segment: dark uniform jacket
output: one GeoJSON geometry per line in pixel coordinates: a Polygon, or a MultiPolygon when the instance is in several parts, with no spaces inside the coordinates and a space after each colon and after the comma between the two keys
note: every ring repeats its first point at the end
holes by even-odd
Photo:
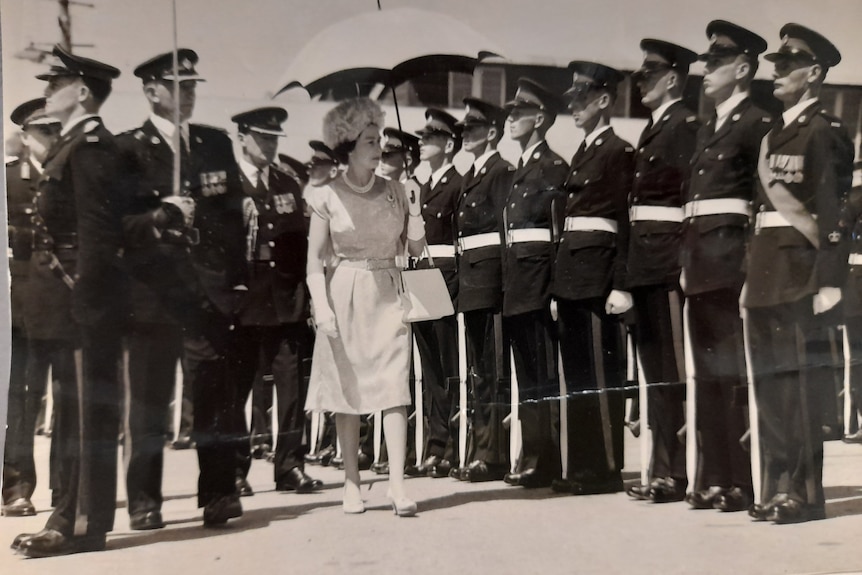
{"type": "Polygon", "coordinates": [[[305,321],[309,315],[309,300],[305,282],[306,265],[308,248],[307,227],[300,187],[294,179],[271,165],[269,171],[268,186],[265,191],[256,189],[244,174],[240,175],[247,202],[253,202],[257,215],[251,218],[246,228],[246,237],[255,241],[249,252],[248,291],[244,293],[239,306],[238,315],[242,325],[269,326],[305,321]]]}
{"type": "MultiPolygon", "coordinates": [[[[245,242],[242,217],[242,189],[230,139],[225,132],[216,128],[193,124],[189,126],[190,152],[181,151],[181,193],[196,200],[194,227],[198,230],[199,243],[193,246],[184,238],[158,237],[154,231],[153,214],[161,205],[161,199],[173,194],[172,174],[173,152],[156,127],[148,120],[142,127],[120,136],[129,177],[135,184],[131,201],[131,214],[124,219],[124,227],[136,264],[143,266],[158,259],[164,250],[182,250],[190,253],[197,279],[211,301],[227,316],[235,311],[237,295],[232,288],[246,281],[245,242]]],[[[155,295],[136,285],[134,297],[136,318],[140,321],[171,321],[156,304],[155,295]]]]}
{"type": "Polygon", "coordinates": [[[81,325],[117,325],[125,319],[127,289],[122,271],[123,243],[121,219],[125,209],[125,183],[120,169],[118,149],[113,135],[104,127],[101,118],[94,116],[79,122],[57,140],[48,153],[37,191],[34,246],[36,251],[31,261],[31,280],[38,276],[44,279],[31,285],[30,299],[43,308],[39,315],[48,323],[40,326],[50,333],[42,333],[44,337],[74,337],[75,327],[67,314],[71,295],[72,317],[81,325]],[[63,276],[76,282],[72,290],[63,280],[63,276]],[[48,281],[52,273],[54,281],[48,281]]]}
{"type": "MultiPolygon", "coordinates": [[[[758,229],[752,239],[747,279],[746,307],[763,307],[793,302],[815,293],[822,287],[839,287],[843,285],[847,269],[847,243],[840,225],[842,203],[846,198],[852,182],[853,145],[840,121],[823,110],[819,102],[815,102],[801,113],[791,124],[783,127],[777,125],[766,135],[767,155],[765,161],[771,173],[772,181],[780,181],[816,220],[820,249],[809,242],[802,233],[789,226],[758,229]]],[[[754,213],[774,211],[775,207],[759,184],[754,213]]]]}
{"type": "MultiPolygon", "coordinates": [[[[568,174],[569,167],[565,161],[548,147],[544,140],[531,154],[524,166],[515,171],[505,210],[505,231],[533,228],[552,229],[552,203],[564,201],[562,186],[568,174]]],[[[506,246],[503,278],[504,286],[503,315],[510,316],[547,308],[550,298],[552,264],[554,257],[554,243],[536,242],[523,242],[506,246]]]]}
{"type": "MultiPolygon", "coordinates": [[[[630,200],[630,206],[644,205],[649,206],[682,207],[685,196],[685,190],[690,172],[690,160],[694,152],[696,132],[699,126],[696,116],[680,102],[675,102],[662,115],[658,122],[648,126],[641,135],[635,158],[634,182],[630,200]]],[[[681,223],[662,221],[632,221],[628,256],[627,285],[631,287],[672,283],[678,281],[681,223]]]]}
{"type": "MultiPolygon", "coordinates": [[[[626,257],[628,249],[628,196],[631,190],[634,161],[634,147],[618,137],[610,127],[598,136],[588,148],[579,150],[572,159],[570,172],[564,184],[567,200],[561,214],[565,217],[598,217],[616,221],[618,229],[616,234],[605,231],[583,231],[563,232],[557,251],[552,292],[554,296],[570,300],[575,300],[608,296],[611,289],[625,289],[626,257]]],[[[560,217],[558,230],[564,230],[564,218],[560,217]]]]}
{"type": "MultiPolygon", "coordinates": [[[[771,117],[746,98],[733,109],[719,130],[715,130],[715,116],[699,129],[694,156],[691,160],[691,177],[686,201],[694,201],[735,198],[750,202],[755,195],[757,175],[756,169],[761,140],[771,126],[771,117]]],[[[685,221],[680,262],[685,271],[686,281],[685,293],[691,295],[726,288],[740,289],[745,279],[745,253],[749,230],[749,217],[737,214],[718,214],[694,217],[685,221]]]]}
{"type": "MultiPolygon", "coordinates": [[[[856,264],[850,265],[846,284],[842,292],[844,312],[847,317],[857,317],[862,316],[862,263],[856,264]]],[[[851,254],[862,254],[862,187],[855,187],[851,190],[847,214],[848,227],[851,233],[849,250],[851,254]]]]}
{"type": "MultiPolygon", "coordinates": [[[[428,245],[453,245],[455,237],[454,228],[454,216],[459,196],[462,186],[463,179],[454,166],[450,167],[433,188],[431,178],[421,186],[420,200],[422,204],[422,209],[421,213],[425,223],[425,235],[428,245]]],[[[446,282],[453,304],[457,309],[458,284],[458,277],[454,258],[434,259],[435,266],[440,269],[446,282]]],[[[418,265],[424,268],[427,264],[427,259],[418,265]]]]}
{"type": "Polygon", "coordinates": [[[29,262],[33,249],[33,226],[32,219],[35,212],[34,200],[35,196],[35,184],[39,174],[29,159],[16,159],[6,164],[6,183],[8,226],[8,238],[11,255],[9,265],[11,281],[10,290],[11,321],[13,327],[24,327],[25,299],[28,290],[29,262]]]}
{"type": "Polygon", "coordinates": [[[504,239],[502,214],[511,185],[514,168],[496,152],[487,160],[477,174],[472,168],[464,177],[455,215],[455,224],[458,238],[487,233],[500,233],[501,244],[473,249],[462,253],[458,260],[459,289],[458,294],[458,311],[467,312],[482,309],[501,309],[503,303],[501,260],[504,239]]]}

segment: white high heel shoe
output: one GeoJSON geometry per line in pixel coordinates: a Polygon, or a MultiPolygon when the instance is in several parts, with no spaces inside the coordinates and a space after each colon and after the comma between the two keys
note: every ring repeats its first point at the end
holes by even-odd
{"type": "Polygon", "coordinates": [[[357,501],[349,501],[346,497],[346,489],[343,495],[343,499],[342,506],[344,514],[360,514],[365,512],[365,507],[364,502],[361,498],[357,501]]]}
{"type": "Polygon", "coordinates": [[[415,501],[411,500],[406,497],[394,498],[390,489],[387,494],[395,514],[400,517],[412,517],[417,513],[418,507],[415,501]]]}

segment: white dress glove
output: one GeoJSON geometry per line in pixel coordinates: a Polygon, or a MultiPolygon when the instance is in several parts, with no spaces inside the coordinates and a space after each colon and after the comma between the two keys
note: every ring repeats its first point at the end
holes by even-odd
{"type": "Polygon", "coordinates": [[[551,315],[552,320],[556,322],[558,319],[558,305],[556,300],[551,298],[550,302],[550,306],[549,310],[551,315]]]}
{"type": "Polygon", "coordinates": [[[605,312],[610,315],[615,315],[624,313],[630,309],[633,305],[633,300],[631,295],[629,292],[618,290],[612,290],[607,298],[605,306],[605,312]]]}
{"type": "Polygon", "coordinates": [[[179,209],[183,216],[184,223],[185,227],[189,228],[193,226],[195,213],[195,202],[192,198],[184,196],[168,196],[161,200],[164,204],[169,204],[179,209]]]}
{"type": "Polygon", "coordinates": [[[328,301],[325,278],[323,273],[314,273],[307,276],[307,283],[311,297],[315,322],[318,332],[332,338],[338,337],[338,332],[336,320],[334,313],[331,308],[328,301]]]}
{"type": "Polygon", "coordinates": [[[408,210],[409,214],[407,230],[407,240],[418,241],[425,237],[425,230],[424,221],[421,215],[420,190],[419,185],[412,179],[403,184],[407,200],[408,210]]]}
{"type": "Polygon", "coordinates": [[[822,287],[813,298],[813,310],[814,314],[821,314],[835,307],[840,301],[842,297],[841,289],[837,287],[822,287]]]}

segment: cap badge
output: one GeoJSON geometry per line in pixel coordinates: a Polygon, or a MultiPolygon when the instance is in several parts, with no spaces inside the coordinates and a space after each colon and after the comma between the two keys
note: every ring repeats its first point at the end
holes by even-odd
{"type": "Polygon", "coordinates": [[[191,70],[192,66],[192,62],[188,59],[184,59],[180,64],[184,70],[191,70]]]}

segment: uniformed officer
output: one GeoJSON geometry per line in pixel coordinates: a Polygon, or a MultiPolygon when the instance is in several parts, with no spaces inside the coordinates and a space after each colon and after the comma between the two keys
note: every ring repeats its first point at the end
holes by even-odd
{"type": "Polygon", "coordinates": [[[619,84],[624,77],[619,71],[598,63],[574,61],[568,67],[573,74],[573,86],[565,94],[576,126],[585,132],[585,140],[572,159],[570,171],[565,183],[566,202],[558,208],[564,212],[561,237],[555,259],[552,292],[557,304],[559,341],[566,391],[568,464],[566,478],[552,483],[555,491],[580,495],[622,491],[624,396],[625,370],[624,331],[617,316],[631,307],[631,296],[625,289],[626,256],[628,248],[628,198],[633,178],[634,148],[615,134],[609,123],[619,84]]]}
{"type": "Polygon", "coordinates": [[[818,396],[812,373],[817,364],[805,351],[810,343],[809,332],[817,333],[817,326],[837,321],[837,307],[847,269],[846,237],[840,224],[841,207],[852,182],[853,146],[840,120],[825,111],[818,98],[827,71],[841,61],[840,53],[831,42],[817,32],[797,24],[787,24],[780,30],[781,44],[778,50],[765,57],[775,65],[773,94],[784,104],[784,112],[762,142],[757,172],[760,184],[755,202],[756,230],[750,245],[746,285],[742,294],[757,403],[761,450],[761,499],[749,512],[754,519],[786,524],[825,517],[822,481],[823,448],[818,396]]]}
{"type": "Polygon", "coordinates": [[[335,154],[324,142],[317,140],[310,140],[309,145],[312,149],[312,156],[307,164],[309,179],[309,186],[316,187],[325,185],[337,176],[339,164],[338,160],[335,154]]]}
{"type": "Polygon", "coordinates": [[[230,378],[237,389],[236,415],[240,461],[238,472],[244,480],[250,465],[250,445],[244,410],[256,373],[261,366],[272,375],[278,403],[278,439],[275,452],[274,475],[277,490],[307,493],[323,485],[303,472],[306,447],[303,442],[305,422],[304,406],[307,389],[302,370],[302,359],[310,355],[308,326],[309,310],[307,289],[304,282],[307,251],[307,230],[300,188],[295,180],[274,166],[279,137],[286,136],[281,125],[287,118],[287,111],[278,107],[262,107],[234,115],[231,119],[238,126],[238,138],[242,153],[239,161],[240,175],[244,192],[244,210],[248,272],[248,287],[238,307],[238,323],[229,355],[230,378]]]}
{"type": "MultiPolygon", "coordinates": [[[[443,110],[430,108],[425,111],[426,124],[419,132],[419,160],[427,162],[431,172],[430,179],[420,187],[420,199],[426,234],[428,257],[422,257],[416,267],[421,269],[430,267],[430,262],[442,272],[452,301],[457,305],[458,279],[456,269],[454,239],[454,214],[462,185],[462,177],[451,162],[461,147],[461,130],[455,118],[443,110]]],[[[413,324],[413,330],[420,356],[428,433],[423,462],[417,466],[407,466],[407,475],[446,477],[453,466],[457,428],[450,422],[457,409],[459,379],[458,372],[458,341],[456,316],[454,314],[441,319],[413,324]]]]}
{"type": "MultiPolygon", "coordinates": [[[[33,214],[36,185],[42,172],[44,160],[59,131],[59,121],[44,114],[45,98],[37,98],[21,104],[11,113],[10,120],[20,127],[22,150],[18,158],[6,164],[6,185],[10,258],[11,361],[9,381],[8,424],[3,461],[2,516],[29,516],[36,514],[31,499],[37,480],[33,451],[34,432],[47,380],[47,368],[56,362],[53,376],[62,378],[67,385],[74,385],[72,341],[67,339],[45,341],[43,333],[33,333],[40,337],[30,340],[27,328],[26,313],[46,304],[44,302],[28,306],[27,301],[34,287],[29,281],[30,261],[34,246],[33,214]],[[56,359],[55,353],[62,355],[63,359],[56,359]],[[28,369],[34,374],[28,380],[28,369]]],[[[51,453],[51,486],[57,490],[56,480],[60,477],[55,455],[62,437],[53,436],[51,453]]],[[[47,280],[64,292],[64,301],[68,301],[69,289],[53,275],[47,280]]],[[[71,322],[67,312],[49,320],[71,322]]]]}
{"type": "Polygon", "coordinates": [[[653,441],[651,464],[651,485],[635,485],[628,493],[637,498],[649,498],[656,502],[680,501],[684,497],[686,485],[685,448],[676,435],[684,427],[685,373],[682,325],[682,296],[679,284],[679,254],[685,192],[690,171],[689,162],[694,150],[696,132],[699,126],[696,116],[680,102],[689,67],[698,55],[687,49],[662,40],[644,39],[640,45],[645,57],[642,66],[633,76],[640,91],[642,103],[651,111],[650,120],[641,135],[636,153],[633,189],[630,198],[630,243],[627,264],[627,285],[633,296],[636,316],[635,339],[644,379],[648,387],[648,412],[653,441]]]}
{"type": "MultiPolygon", "coordinates": [[[[857,161],[854,165],[853,187],[850,193],[847,206],[849,211],[848,219],[851,236],[850,253],[848,257],[849,271],[846,283],[843,290],[844,333],[850,352],[845,361],[849,360],[850,390],[854,409],[853,416],[862,412],[862,161],[857,161]]],[[[842,438],[845,443],[862,443],[862,426],[854,432],[847,434],[842,438]]]]}
{"type": "Polygon", "coordinates": [[[106,129],[97,113],[111,91],[112,80],[120,74],[118,69],[103,63],[73,55],[57,45],[52,52],[56,59],[49,70],[36,78],[47,81],[45,114],[58,119],[62,127],[59,138],[47,153],[36,199],[39,259],[49,263],[71,290],[72,313],[80,331],[80,354],[76,353],[76,371],[81,375],[75,387],[62,389],[55,432],[69,441],[69,449],[63,450],[61,463],[65,480],[62,496],[42,531],[32,535],[20,534],[13,542],[13,549],[29,557],[44,557],[104,549],[106,532],[112,530],[116,500],[117,434],[119,427],[120,388],[118,374],[127,289],[122,268],[123,247],[121,218],[125,208],[118,152],[113,135],[106,129]]]}
{"type": "Polygon", "coordinates": [[[449,476],[474,482],[501,479],[508,468],[508,443],[503,421],[508,412],[509,397],[508,376],[508,345],[504,337],[501,312],[503,300],[501,263],[502,259],[503,214],[506,198],[511,188],[512,166],[499,155],[497,147],[503,135],[506,111],[486,101],[465,97],[466,113],[461,121],[464,150],[475,158],[472,166],[464,177],[455,215],[458,251],[458,312],[463,313],[464,321],[466,360],[470,396],[472,400],[468,454],[459,454],[461,467],[453,467],[449,476]]]}
{"type": "Polygon", "coordinates": [[[516,470],[505,477],[507,484],[528,487],[548,486],[561,475],[561,463],[551,418],[551,398],[558,399],[556,338],[550,312],[551,273],[555,247],[552,235],[553,204],[564,201],[562,186],[568,174],[568,164],[548,147],[545,136],[564,106],[560,98],[538,83],[528,78],[520,78],[514,99],[506,104],[510,137],[520,145],[521,153],[504,213],[506,231],[503,272],[503,319],[512,347],[519,392],[519,418],[522,436],[522,451],[516,470]]]}
{"type": "Polygon", "coordinates": [[[202,80],[195,68],[199,58],[192,49],[178,49],[175,74],[173,52],[157,55],[136,67],[134,73],[139,78],[152,113],[142,126],[119,136],[127,174],[133,184],[130,213],[123,221],[128,244],[126,259],[137,281],[133,287],[134,324],[129,337],[129,416],[127,486],[131,529],[156,529],[164,526],[161,515],[162,445],[177,359],[182,351],[185,382],[192,386],[194,418],[192,439],[196,442],[200,471],[197,503],[204,508],[204,525],[216,525],[242,514],[236,494],[233,447],[228,440],[234,403],[234,388],[226,373],[224,355],[238,287],[245,283],[245,237],[242,227],[242,189],[230,139],[221,129],[189,123],[194,110],[197,83],[202,80]],[[179,160],[179,178],[174,180],[174,165],[179,160]],[[174,113],[178,114],[179,126],[174,124],[174,113]]]}
{"type": "Polygon", "coordinates": [[[750,460],[740,441],[747,428],[744,408],[747,397],[742,322],[739,312],[739,293],[744,280],[744,258],[749,231],[750,203],[755,193],[756,165],[761,141],[771,124],[770,116],[751,102],[749,89],[758,65],[758,55],[766,50],[766,41],[756,34],[729,22],[715,19],[705,28],[710,50],[698,57],[705,62],[704,90],[715,106],[715,114],[698,132],[687,199],[681,256],[684,289],[688,307],[688,334],[694,369],[697,435],[699,442],[699,460],[695,488],[686,498],[694,509],[746,510],[753,500],[750,460]]]}

